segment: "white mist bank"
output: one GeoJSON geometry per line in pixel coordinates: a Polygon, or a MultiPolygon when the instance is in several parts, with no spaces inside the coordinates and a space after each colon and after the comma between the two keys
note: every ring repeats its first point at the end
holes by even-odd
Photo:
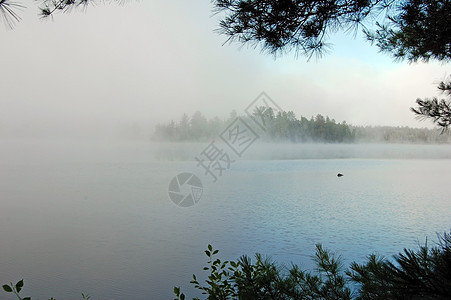
{"type": "MultiPolygon", "coordinates": [[[[144,141],[128,141],[112,140],[108,141],[54,140],[20,139],[16,140],[0,140],[0,163],[53,163],[66,162],[113,163],[118,162],[143,163],[155,161],[195,161],[195,157],[201,157],[201,152],[209,146],[211,142],[185,143],[163,143],[144,141]]],[[[248,147],[241,157],[235,154],[226,144],[216,141],[215,145],[229,155],[232,160],[287,160],[310,159],[451,159],[451,145],[394,144],[268,144],[256,142],[248,147]]]]}
{"type": "Polygon", "coordinates": [[[265,144],[257,145],[251,149],[245,156],[246,159],[268,159],[272,160],[283,159],[291,160],[302,159],[352,159],[356,158],[363,159],[451,159],[451,145],[436,145],[414,144],[326,144],[310,143],[308,144],[265,144]]]}
{"type": "MultiPolygon", "coordinates": [[[[242,157],[237,156],[226,144],[217,143],[218,148],[222,149],[229,154],[232,159],[253,160],[286,160],[309,159],[451,159],[451,145],[402,144],[334,144],[312,143],[301,144],[283,143],[257,143],[250,145],[248,149],[243,153],[242,157]]],[[[202,152],[210,143],[205,141],[204,143],[157,143],[153,144],[155,152],[155,158],[159,160],[192,160],[202,152]]]]}

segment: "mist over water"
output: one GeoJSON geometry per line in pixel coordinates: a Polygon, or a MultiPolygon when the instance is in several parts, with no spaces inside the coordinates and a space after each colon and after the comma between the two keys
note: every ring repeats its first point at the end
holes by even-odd
{"type": "MultiPolygon", "coordinates": [[[[263,143],[264,134],[240,156],[235,155],[217,135],[227,128],[231,110],[244,117],[247,108],[263,90],[285,111],[294,111],[297,118],[323,115],[350,125],[368,141],[380,140],[442,142],[427,131],[378,127],[368,129],[365,125],[410,126],[433,126],[430,122],[419,123],[408,108],[416,104],[414,99],[437,96],[436,85],[449,71],[449,66],[437,63],[393,64],[390,57],[377,54],[377,49],[358,37],[354,40],[342,35],[330,36],[336,55],[328,55],[314,63],[288,56],[277,58],[257,54],[253,48],[221,47],[226,40],[215,32],[219,15],[212,16],[211,1],[130,1],[125,5],[91,5],[86,13],[57,14],[54,21],[42,22],[35,13],[40,1],[16,0],[29,8],[19,11],[20,21],[14,30],[0,30],[2,43],[0,99],[0,284],[25,279],[23,295],[38,299],[79,299],[82,291],[93,299],[124,300],[173,299],[173,286],[181,286],[183,291],[193,291],[189,284],[194,272],[201,279],[206,244],[212,244],[225,260],[259,252],[273,257],[279,262],[288,264],[292,261],[309,268],[316,243],[320,243],[351,261],[361,261],[374,250],[388,257],[450,228],[450,194],[451,144],[365,144],[263,143]],[[199,121],[195,133],[209,131],[210,135],[161,135],[162,140],[198,140],[214,137],[217,146],[230,155],[233,163],[215,183],[195,161],[211,141],[178,143],[152,141],[160,124],[179,129],[193,128],[193,119],[199,121]],[[175,205],[168,195],[169,184],[180,172],[193,172],[203,182],[203,195],[197,204],[185,209],[175,205]],[[220,122],[205,123],[197,111],[216,117],[220,122]]],[[[299,136],[299,127],[292,141],[326,140],[299,136]]],[[[331,142],[355,141],[351,139],[332,139],[331,142]]]]}
{"type": "MultiPolygon", "coordinates": [[[[311,159],[351,159],[355,158],[366,159],[451,159],[451,145],[399,144],[335,144],[313,143],[302,144],[284,143],[255,143],[248,148],[240,159],[245,160],[288,160],[311,159]]],[[[158,143],[152,144],[152,150],[154,151],[156,159],[164,161],[193,160],[204,148],[208,146],[209,142],[202,143],[158,143]]],[[[227,145],[218,143],[224,151],[228,150],[227,145]]]]}
{"type": "MultiPolygon", "coordinates": [[[[0,213],[0,235],[2,239],[0,283],[25,278],[27,293],[39,298],[75,299],[82,291],[100,299],[169,299],[174,286],[180,286],[186,291],[192,291],[189,282],[194,272],[202,279],[202,268],[206,261],[203,251],[209,242],[219,249],[223,259],[233,259],[258,252],[269,255],[285,265],[294,262],[310,268],[315,243],[320,243],[344,256],[348,261],[361,260],[374,251],[390,257],[406,247],[414,247],[426,237],[433,239],[436,233],[449,230],[449,176],[451,145],[331,144],[252,144],[241,158],[231,155],[234,162],[215,183],[194,160],[210,143],[158,143],[145,141],[101,140],[51,140],[11,139],[0,141],[0,188],[2,209],[0,213]],[[203,196],[196,205],[186,208],[177,207],[168,197],[168,184],[180,172],[192,172],[198,175],[203,185],[203,196]],[[346,176],[337,178],[338,171],[346,176]]],[[[227,146],[218,142],[218,146],[228,152],[227,146]]]]}
{"type": "MultiPolygon", "coordinates": [[[[47,139],[12,139],[10,140],[0,140],[0,148],[1,162],[25,164],[30,163],[86,162],[140,162],[163,161],[194,161],[196,156],[208,146],[210,142],[188,142],[182,143],[160,142],[153,142],[138,140],[105,139],[101,140],[47,139]]],[[[243,160],[287,160],[310,159],[351,159],[355,158],[364,159],[451,159],[451,145],[445,144],[441,145],[421,144],[335,144],[313,143],[300,144],[286,143],[264,143],[256,142],[247,149],[240,158],[235,155],[234,159],[243,160]]],[[[219,147],[229,152],[232,157],[234,153],[223,143],[215,141],[219,147]]]]}

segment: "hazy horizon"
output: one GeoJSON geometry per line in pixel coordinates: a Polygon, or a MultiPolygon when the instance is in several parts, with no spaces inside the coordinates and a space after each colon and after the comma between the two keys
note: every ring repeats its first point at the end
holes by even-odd
{"type": "Polygon", "coordinates": [[[22,19],[13,30],[1,29],[2,53],[0,60],[2,67],[0,110],[0,135],[57,136],[71,137],[121,135],[123,130],[148,130],[157,124],[179,119],[183,113],[191,114],[198,110],[207,116],[225,117],[234,109],[240,114],[264,90],[284,111],[294,111],[297,115],[310,116],[320,114],[355,125],[433,127],[430,122],[419,122],[410,110],[417,98],[438,96],[437,85],[449,72],[449,64],[394,62],[391,56],[381,53],[359,33],[355,36],[342,34],[332,35],[328,42],[333,44],[332,50],[321,59],[309,61],[303,57],[296,58],[290,53],[278,58],[262,54],[257,49],[224,44],[226,38],[214,32],[218,25],[218,16],[212,15],[212,3],[196,0],[187,2],[167,1],[128,2],[123,5],[103,4],[88,7],[86,12],[57,13],[52,20],[43,21],[38,18],[36,1],[23,0],[27,8],[20,12],[22,19]]]}
{"type": "MultiPolygon", "coordinates": [[[[20,122],[6,122],[0,119],[0,139],[12,139],[16,138],[23,139],[34,139],[38,138],[49,139],[70,139],[79,140],[110,139],[127,140],[131,139],[140,140],[147,140],[151,139],[155,131],[156,125],[166,125],[172,122],[178,123],[183,115],[182,113],[178,118],[158,122],[150,120],[145,121],[133,120],[110,121],[102,120],[84,120],[80,123],[71,121],[46,119],[38,120],[37,119],[20,122]]],[[[341,120],[337,119],[332,116],[326,116],[338,123],[345,121],[349,126],[364,127],[407,127],[415,129],[426,129],[440,131],[441,129],[427,121],[422,121],[418,120],[418,126],[373,124],[361,124],[359,125],[348,122],[348,120],[341,120]]],[[[231,111],[230,111],[221,116],[216,115],[214,116],[203,115],[209,120],[217,117],[223,120],[228,120],[231,111]]],[[[324,115],[320,113],[309,116],[302,115],[308,119],[314,117],[318,114],[324,115]]],[[[190,118],[197,110],[192,113],[185,113],[190,118]]],[[[244,115],[244,112],[237,112],[239,116],[244,115]]],[[[296,115],[298,117],[302,116],[296,115]]]]}
{"type": "Polygon", "coordinates": [[[3,2],[2,9],[25,4],[14,29],[5,28],[0,20],[0,91],[0,189],[1,193],[0,234],[2,245],[0,255],[0,284],[25,279],[24,295],[39,299],[77,299],[83,291],[95,299],[172,299],[175,285],[188,295],[193,273],[200,274],[206,261],[205,246],[211,243],[225,260],[260,252],[287,266],[291,262],[308,267],[318,243],[351,261],[361,262],[373,252],[389,258],[405,248],[415,247],[421,239],[449,229],[450,196],[451,135],[437,139],[432,121],[420,121],[410,109],[418,98],[445,97],[436,87],[450,75],[450,63],[398,62],[369,43],[361,32],[332,33],[325,42],[333,46],[322,58],[309,60],[292,52],[276,57],[262,53],[260,48],[227,43],[227,37],[217,33],[221,16],[213,13],[214,1],[198,0],[90,1],[86,9],[58,10],[46,20],[38,17],[38,7],[48,1],[14,0],[3,2]],[[207,122],[199,116],[189,125],[160,127],[161,136],[156,133],[157,124],[179,123],[184,113],[190,118],[199,110],[208,120],[217,117],[229,122],[207,122]],[[425,128],[432,130],[353,130],[347,125],[425,128]],[[425,143],[356,143],[356,137],[412,141],[421,140],[425,143]],[[295,112],[274,119],[272,112],[295,112]],[[231,112],[255,117],[229,118],[231,112]],[[325,118],[297,121],[302,116],[309,119],[320,114],[325,118]],[[162,141],[151,140],[152,136],[166,138],[162,141]]]}

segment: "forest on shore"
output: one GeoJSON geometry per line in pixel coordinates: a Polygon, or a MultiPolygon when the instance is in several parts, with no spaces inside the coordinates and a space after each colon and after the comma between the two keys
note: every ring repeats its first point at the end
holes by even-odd
{"type": "Polygon", "coordinates": [[[304,143],[314,142],[327,143],[409,143],[436,144],[451,143],[451,136],[437,129],[385,126],[358,126],[350,125],[346,121],[338,122],[328,116],[318,114],[309,118],[303,116],[297,117],[293,111],[275,113],[271,108],[256,108],[253,114],[240,116],[233,110],[227,119],[216,117],[208,119],[198,110],[190,118],[185,112],[179,121],[172,121],[166,124],[160,124],[156,125],[152,139],[158,141],[185,142],[205,141],[214,139],[225,130],[238,118],[244,122],[266,142],[281,142],[304,143]],[[264,131],[258,123],[264,124],[264,131]]]}

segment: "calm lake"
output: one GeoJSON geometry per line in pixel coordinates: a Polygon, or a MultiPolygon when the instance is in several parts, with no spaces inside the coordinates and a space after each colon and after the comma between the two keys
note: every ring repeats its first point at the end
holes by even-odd
{"type": "MultiPolygon", "coordinates": [[[[361,262],[366,256],[374,252],[390,257],[406,247],[413,248],[426,240],[436,241],[436,232],[450,231],[451,225],[451,145],[272,145],[249,148],[243,158],[233,157],[234,161],[214,183],[194,159],[209,143],[153,145],[148,142],[104,143],[64,141],[0,141],[0,284],[25,278],[24,296],[31,296],[35,299],[81,299],[81,291],[95,299],[171,299],[173,287],[178,285],[191,296],[190,280],[193,273],[202,278],[202,268],[206,262],[204,251],[208,243],[220,250],[220,258],[235,259],[244,254],[252,255],[257,252],[268,255],[284,265],[293,262],[307,268],[313,267],[311,259],[317,242],[342,256],[346,265],[353,261],[361,262]],[[168,185],[172,178],[181,172],[194,172],[202,182],[203,193],[199,203],[186,208],[177,207],[168,197],[168,185]]],[[[1,292],[0,299],[11,299],[6,294],[1,292]]]]}

